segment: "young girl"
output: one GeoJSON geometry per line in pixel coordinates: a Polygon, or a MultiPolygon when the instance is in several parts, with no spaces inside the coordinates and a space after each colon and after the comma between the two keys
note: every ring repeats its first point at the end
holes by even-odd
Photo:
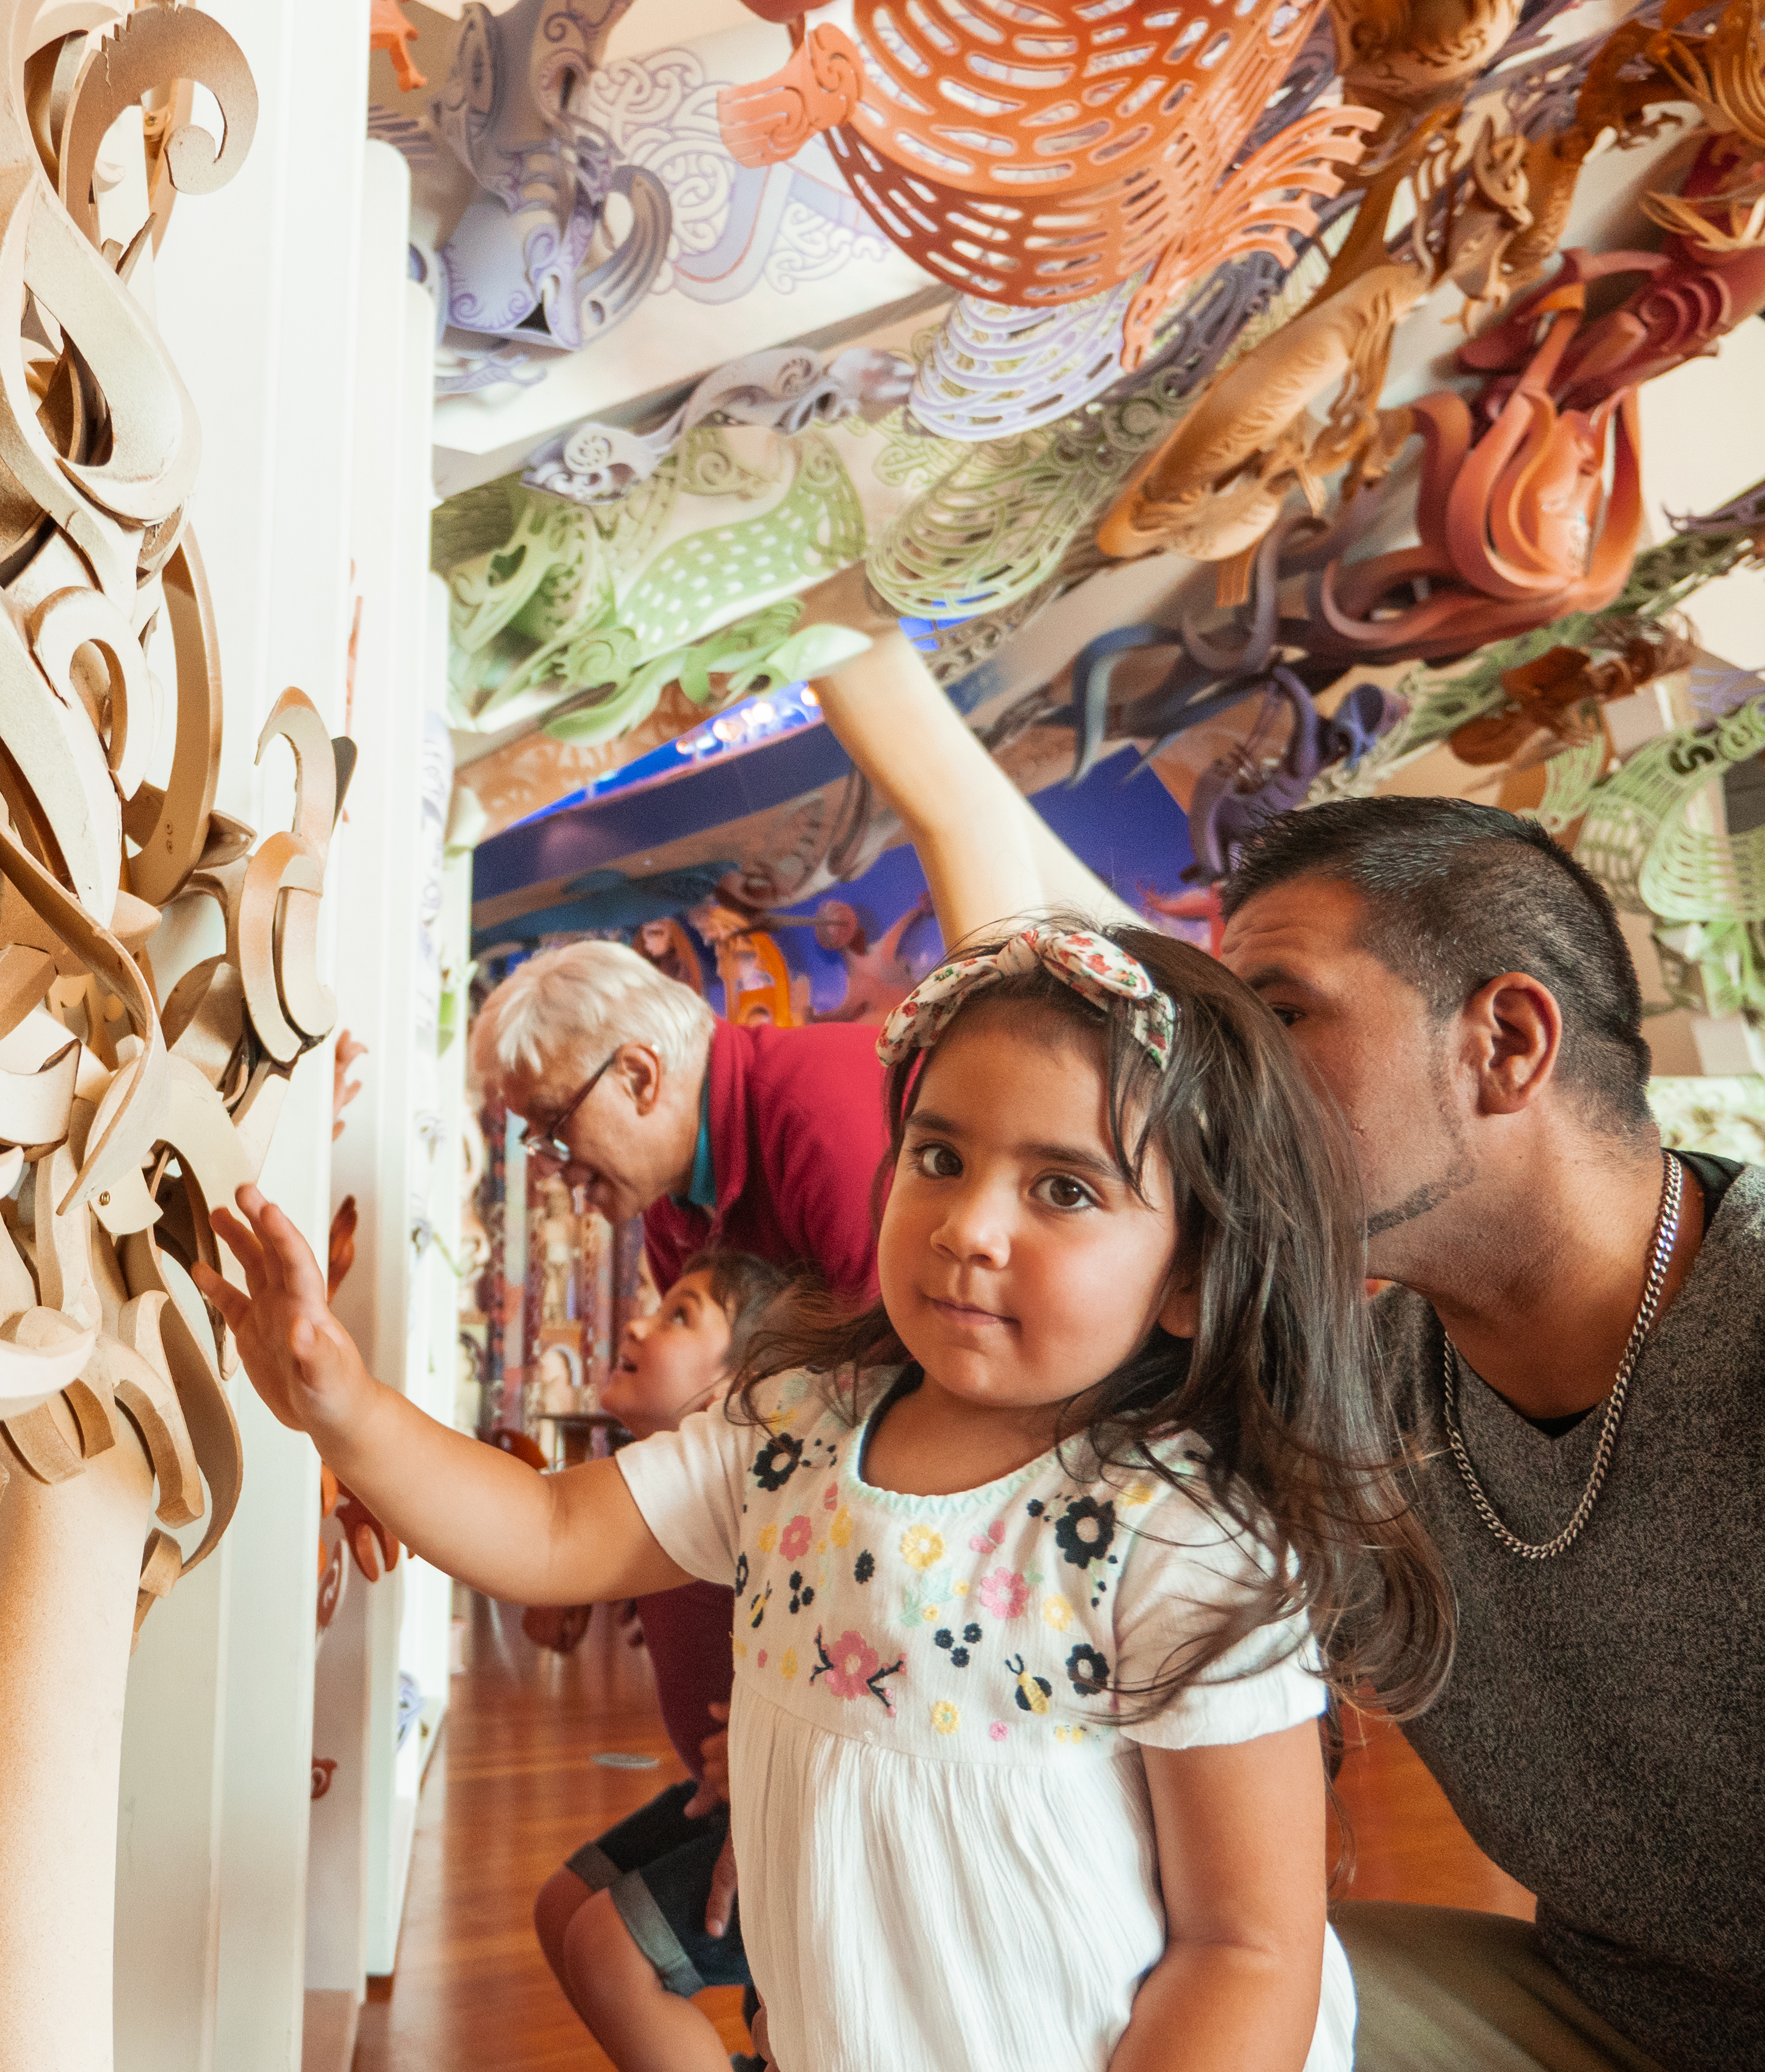
{"type": "MultiPolygon", "coordinates": [[[[728,1821],[705,1759],[721,1741],[731,1690],[731,1594],[727,1579],[694,1583],[637,1599],[637,1614],[651,1658],[664,1727],[689,1776],[573,1854],[541,1889],[534,1925],[547,1959],[570,2003],[620,2072],[728,2072],[730,2061],[711,2023],[689,2000],[703,1986],[750,1984],[739,1925],[721,1900],[726,1928],[713,1930],[709,1918],[728,1821]]],[[[705,1252],[689,1259],[654,1314],[630,1322],[601,1400],[638,1438],[677,1429],[685,1417],[722,1397],[757,1326],[788,1284],[784,1271],[751,1254],[705,1252]]]]}
{"type": "Polygon", "coordinates": [[[1327,1928],[1321,1640],[1343,1684],[1368,1674],[1402,1707],[1438,1688],[1450,1646],[1444,1589],[1382,1453],[1383,1422],[1368,1385],[1352,1166],[1265,1009],[1203,954],[1146,931],[1035,926],[942,964],[884,1025],[894,1162],[878,1247],[882,1304],[854,1324],[825,1318],[782,1349],[796,1364],[609,1462],[543,1479],[437,1425],[372,1379],[324,1307],[323,1279],[290,1223],[250,1189],[216,1223],[246,1267],[250,1298],[204,1275],[265,1400],[418,1552],[500,1597],[571,1601],[644,1593],[696,1576],[736,1590],[732,1804],[747,1951],[780,2072],[999,2072],[1327,2071],[1350,2065],[1354,2000],[1344,1959],[1327,1928]]]}

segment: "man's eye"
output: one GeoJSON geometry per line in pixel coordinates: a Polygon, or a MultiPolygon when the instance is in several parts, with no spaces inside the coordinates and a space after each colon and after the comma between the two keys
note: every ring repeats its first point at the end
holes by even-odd
{"type": "Polygon", "coordinates": [[[1270,1010],[1284,1027],[1292,1027],[1302,1017],[1299,1010],[1292,1007],[1271,1004],[1270,1010]]]}
{"type": "Polygon", "coordinates": [[[1039,1182],[1034,1192],[1049,1205],[1060,1210],[1068,1211],[1096,1206],[1096,1198],[1091,1190],[1070,1175],[1053,1175],[1039,1182]]]}

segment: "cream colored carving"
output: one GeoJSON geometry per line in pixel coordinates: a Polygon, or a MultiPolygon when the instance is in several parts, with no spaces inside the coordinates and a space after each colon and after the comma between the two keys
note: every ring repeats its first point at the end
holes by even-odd
{"type": "Polygon", "coordinates": [[[256,97],[237,45],[195,8],[148,3],[101,42],[86,37],[120,9],[0,0],[0,294],[17,323],[0,345],[0,2066],[105,2072],[111,2062],[109,1942],[122,1680],[141,1618],[218,1543],[237,1504],[244,1462],[224,1379],[237,1355],[190,1277],[197,1257],[220,1267],[208,1214],[258,1171],[290,1071],[329,1029],[335,1010],[315,968],[316,913],[336,804],[333,751],[317,711],[298,690],[278,700],[259,748],[286,739],[298,761],[296,824],[266,838],[215,810],[223,711],[212,614],[187,512],[201,447],[191,403],[153,327],[125,287],[132,255],[100,246],[91,183],[99,144],[118,113],[152,90],[146,121],[154,236],[175,191],[207,192],[232,175],[251,139],[256,97]],[[160,994],[146,948],[168,906],[206,898],[221,902],[229,946],[160,994]],[[213,91],[225,128],[219,146],[189,123],[191,81],[213,91]],[[162,686],[146,650],[163,626],[175,664],[162,686]],[[189,1560],[165,1527],[202,1525],[189,1560]]]}

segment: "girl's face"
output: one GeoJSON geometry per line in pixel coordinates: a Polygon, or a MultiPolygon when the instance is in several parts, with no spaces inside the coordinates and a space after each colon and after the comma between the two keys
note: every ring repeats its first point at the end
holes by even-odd
{"type": "Polygon", "coordinates": [[[689,1412],[703,1407],[723,1380],[731,1338],[729,1321],[712,1294],[710,1271],[701,1268],[676,1282],[653,1315],[632,1320],[623,1334],[619,1356],[603,1393],[603,1407],[640,1439],[658,1431],[675,1429],[689,1412]]]}
{"type": "Polygon", "coordinates": [[[972,1008],[930,1055],[896,1168],[878,1246],[881,1288],[891,1324],[932,1383],[975,1405],[1016,1412],[1055,1406],[1105,1378],[1134,1351],[1156,1322],[1179,1335],[1193,1334],[1197,1302],[1179,1273],[1170,1177],[1161,1159],[1148,1158],[1144,1199],[1121,1178],[1109,1148],[1106,1083],[1096,1045],[1056,1017],[972,1008]]]}

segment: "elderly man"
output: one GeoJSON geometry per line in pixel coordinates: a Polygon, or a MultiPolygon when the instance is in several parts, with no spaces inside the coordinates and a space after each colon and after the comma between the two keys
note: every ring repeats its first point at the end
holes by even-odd
{"type": "Polygon", "coordinates": [[[1275,1012],[1352,1125],[1367,1202],[1369,1272],[1401,1284],[1375,1311],[1397,1411],[1426,1458],[1419,1502],[1453,1581],[1460,1618],[1458,1655],[1445,1697],[1405,1731],[1480,1846],[1538,1897],[1537,1925],[1425,1906],[1345,1906],[1338,1923],[1357,1977],[1361,2072],[1724,2071],[1765,2065],[1765,1657],[1759,1638],[1765,1534],[1765,1170],[1663,1150],[1644,1096],[1649,1067],[1636,976],[1604,891],[1533,824],[1458,800],[1384,799],[1332,804],[1274,820],[1248,848],[1225,891],[1224,960],[1275,1012]]]}
{"type": "Polygon", "coordinates": [[[696,993],[623,945],[590,940],[539,953],[519,966],[487,1001],[473,1030],[473,1063],[485,1086],[527,1123],[529,1145],[556,1162],[609,1221],[643,1215],[647,1251],[659,1287],[668,1288],[692,1253],[712,1245],[752,1252],[781,1265],[813,1264],[836,1293],[860,1302],[875,1293],[870,1190],[887,1142],[874,1030],[839,1024],[788,1030],[722,1023],[696,993]]]}

